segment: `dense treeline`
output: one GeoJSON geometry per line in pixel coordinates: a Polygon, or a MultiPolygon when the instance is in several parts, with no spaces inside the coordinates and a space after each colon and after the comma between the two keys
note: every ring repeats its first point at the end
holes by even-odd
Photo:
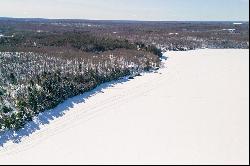
{"type": "Polygon", "coordinates": [[[150,52],[121,49],[117,49],[119,50],[104,52],[98,55],[94,54],[92,56],[78,52],[69,56],[65,53],[42,54],[29,52],[30,53],[6,52],[0,53],[0,60],[1,64],[0,69],[0,130],[13,129],[19,129],[39,113],[53,108],[68,98],[81,94],[90,90],[101,84],[112,80],[116,80],[122,77],[136,74],[146,70],[150,70],[159,67],[159,58],[150,52]]]}
{"type": "MultiPolygon", "coordinates": [[[[138,44],[129,41],[125,39],[112,39],[114,38],[96,36],[85,32],[77,32],[73,31],[74,32],[55,33],[51,33],[45,32],[46,33],[23,32],[19,32],[14,35],[10,37],[4,37],[0,38],[0,51],[16,51],[20,50],[24,51],[33,48],[41,49],[45,50],[47,49],[54,48],[73,49],[85,52],[98,53],[122,48],[126,49],[130,49],[137,50],[138,48],[138,44]]],[[[154,53],[156,55],[161,56],[161,49],[160,49],[153,45],[140,45],[140,49],[143,50],[154,53]]]]}
{"type": "Polygon", "coordinates": [[[13,31],[5,28],[5,35],[0,38],[0,60],[1,64],[0,69],[0,131],[10,129],[19,129],[28,121],[41,112],[54,108],[60,103],[69,98],[86,92],[105,82],[118,79],[125,76],[134,75],[143,71],[153,69],[159,66],[159,58],[162,54],[160,49],[155,46],[131,42],[125,39],[116,39],[92,34],[87,32],[73,31],[69,30],[62,32],[55,32],[13,31]]]}

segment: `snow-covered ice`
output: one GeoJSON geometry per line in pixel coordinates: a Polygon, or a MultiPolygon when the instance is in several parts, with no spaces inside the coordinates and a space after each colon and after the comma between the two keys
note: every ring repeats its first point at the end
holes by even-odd
{"type": "Polygon", "coordinates": [[[232,24],[236,25],[242,25],[244,23],[240,23],[236,22],[232,24]]]}
{"type": "Polygon", "coordinates": [[[106,84],[87,94],[70,99],[56,108],[55,110],[39,118],[55,115],[60,115],[49,123],[33,130],[37,130],[17,144],[9,142],[0,147],[0,164],[249,164],[249,158],[249,50],[237,50],[231,49],[225,50],[205,49],[185,52],[169,52],[165,54],[168,58],[164,62],[165,66],[156,73],[149,73],[131,80],[124,79],[115,84],[106,84]]]}

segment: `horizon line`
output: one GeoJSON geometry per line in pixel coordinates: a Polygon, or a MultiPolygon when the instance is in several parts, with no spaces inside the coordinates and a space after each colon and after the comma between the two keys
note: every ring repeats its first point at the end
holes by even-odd
{"type": "Polygon", "coordinates": [[[249,22],[249,20],[144,20],[122,19],[95,19],[77,18],[54,18],[36,17],[14,17],[4,16],[0,16],[0,19],[4,19],[2,18],[9,19],[32,19],[49,20],[77,20],[94,21],[122,21],[139,22],[249,22]]]}

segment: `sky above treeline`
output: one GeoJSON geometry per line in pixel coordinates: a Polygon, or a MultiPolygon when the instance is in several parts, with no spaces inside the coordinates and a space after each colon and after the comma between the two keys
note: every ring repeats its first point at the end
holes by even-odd
{"type": "Polygon", "coordinates": [[[137,20],[160,21],[249,21],[249,0],[0,0],[0,17],[38,18],[49,18],[86,19],[109,20],[137,20]]]}

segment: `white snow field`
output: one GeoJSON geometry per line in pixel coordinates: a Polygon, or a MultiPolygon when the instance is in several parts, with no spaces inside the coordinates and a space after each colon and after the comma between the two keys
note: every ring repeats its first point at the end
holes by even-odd
{"type": "MultiPolygon", "coordinates": [[[[164,63],[166,67],[161,69],[156,73],[148,73],[129,81],[123,80],[111,85],[105,84],[90,93],[70,99],[51,112],[46,112],[37,119],[38,123],[44,122],[43,118],[49,117],[60,114],[59,116],[39,127],[31,127],[35,122],[25,126],[31,128],[30,136],[22,138],[18,143],[6,142],[0,149],[0,164],[249,164],[249,50],[228,49],[228,50],[205,49],[185,52],[168,52],[164,54],[169,58],[164,63]]],[[[19,137],[28,133],[15,133],[12,137],[19,137]]]]}

